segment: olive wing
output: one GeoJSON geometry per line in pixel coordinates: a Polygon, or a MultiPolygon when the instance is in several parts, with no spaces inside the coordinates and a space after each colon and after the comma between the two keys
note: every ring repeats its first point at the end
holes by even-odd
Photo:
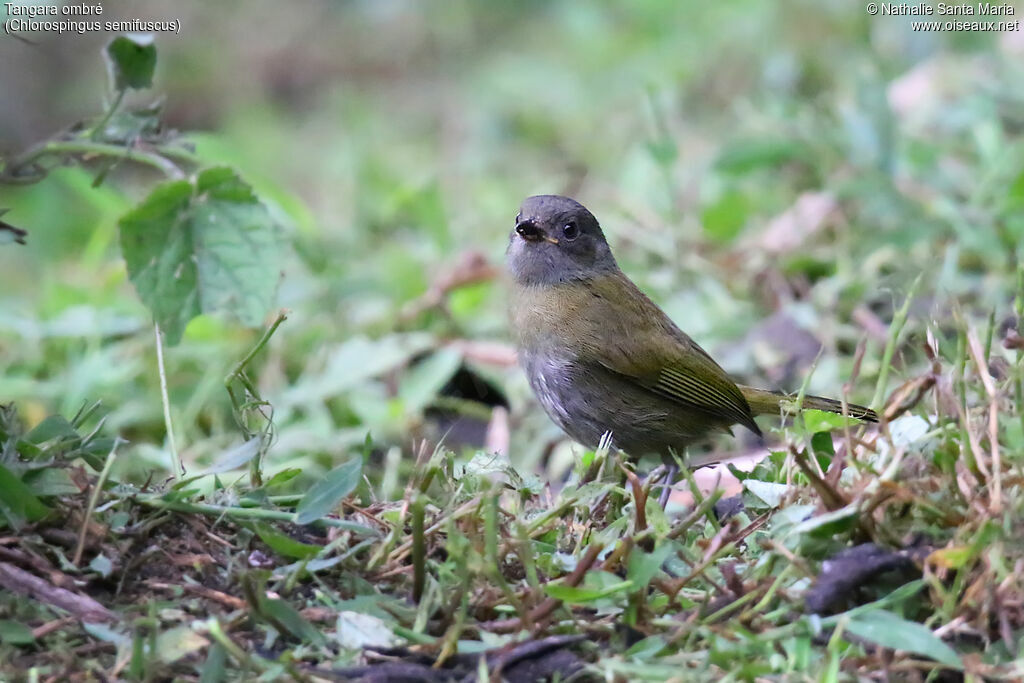
{"type": "Polygon", "coordinates": [[[583,325],[589,329],[588,341],[581,350],[584,360],[597,363],[662,397],[731,423],[741,424],[757,434],[761,433],[753,419],[750,407],[734,381],[706,352],[678,327],[624,275],[617,273],[587,282],[589,300],[581,314],[583,325]]]}

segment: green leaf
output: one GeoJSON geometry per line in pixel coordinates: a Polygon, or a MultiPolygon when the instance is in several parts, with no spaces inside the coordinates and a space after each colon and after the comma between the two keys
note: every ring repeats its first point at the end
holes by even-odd
{"type": "Polygon", "coordinates": [[[854,418],[814,409],[807,409],[802,412],[806,433],[813,434],[821,432],[828,432],[848,426],[854,426],[860,424],[860,421],[854,418]]]}
{"type": "Polygon", "coordinates": [[[543,586],[545,592],[549,596],[570,604],[585,604],[623,591],[634,586],[634,582],[628,580],[602,587],[572,586],[550,582],[543,586]]]}
{"type": "Polygon", "coordinates": [[[220,683],[227,679],[226,669],[227,657],[227,651],[221,644],[215,642],[210,648],[201,671],[201,675],[199,683],[220,683]]]}
{"type": "Polygon", "coordinates": [[[208,468],[179,482],[173,488],[180,488],[202,477],[228,472],[242,467],[258,454],[263,440],[259,437],[254,437],[232,448],[220,455],[216,461],[208,468]]]}
{"type": "Polygon", "coordinates": [[[96,639],[122,647],[127,646],[131,640],[129,636],[113,627],[103,623],[92,623],[86,622],[82,625],[84,631],[96,639]]]}
{"type": "Polygon", "coordinates": [[[70,439],[79,437],[78,433],[67,419],[60,415],[50,415],[38,424],[23,437],[26,441],[37,445],[58,438],[66,438],[70,439]]]}
{"type": "Polygon", "coordinates": [[[209,644],[208,639],[188,626],[178,626],[167,631],[160,633],[156,640],[155,654],[163,664],[169,664],[200,650],[209,644]]]}
{"type": "Polygon", "coordinates": [[[302,473],[301,468],[286,468],[276,473],[264,484],[263,489],[267,490],[283,485],[298,476],[302,473]]]}
{"type": "MultiPolygon", "coordinates": [[[[833,441],[831,433],[827,432],[818,432],[813,434],[811,441],[811,445],[813,450],[819,457],[828,455],[828,459],[835,454],[833,441]]],[[[827,469],[827,462],[823,468],[827,469]]]]}
{"type": "Polygon", "coordinates": [[[1021,172],[1010,185],[1007,194],[1007,209],[1016,211],[1024,208],[1024,172],[1021,172]]]}
{"type": "Polygon", "coordinates": [[[857,519],[858,511],[854,505],[847,505],[840,509],[815,516],[794,526],[791,533],[798,534],[807,534],[819,538],[827,538],[852,528],[857,519]]]}
{"type": "Polygon", "coordinates": [[[275,552],[282,556],[294,559],[307,559],[315,556],[322,550],[321,546],[300,542],[264,523],[256,523],[253,527],[263,542],[275,552]]]}
{"type": "Polygon", "coordinates": [[[723,196],[703,209],[701,218],[705,232],[711,237],[721,242],[731,242],[740,232],[746,224],[749,211],[749,204],[745,196],[737,192],[726,192],[723,196]]]}
{"type": "Polygon", "coordinates": [[[78,495],[83,491],[74,483],[68,470],[63,468],[51,467],[46,467],[41,469],[24,473],[22,480],[32,491],[38,497],[78,495]]]}
{"type": "Polygon", "coordinates": [[[30,628],[19,622],[8,620],[0,620],[0,642],[11,645],[29,645],[34,643],[35,639],[30,628]]]}
{"type": "Polygon", "coordinates": [[[744,488],[762,501],[770,508],[778,508],[786,494],[790,492],[791,488],[790,485],[773,482],[762,481],[748,478],[743,481],[744,488]]]}
{"type": "Polygon", "coordinates": [[[143,89],[151,87],[157,56],[152,34],[133,34],[121,34],[109,42],[105,50],[109,70],[116,90],[121,91],[128,89],[143,89]]]}
{"type": "Polygon", "coordinates": [[[325,641],[325,636],[316,629],[296,610],[284,600],[267,598],[261,594],[259,600],[259,610],[262,616],[276,628],[302,641],[320,644],[325,641]]]}
{"type": "Polygon", "coordinates": [[[435,343],[431,336],[421,333],[407,334],[392,334],[373,340],[362,337],[351,337],[331,351],[324,369],[319,370],[291,392],[300,396],[290,400],[306,402],[312,400],[321,400],[347,391],[368,379],[393,369],[405,363],[415,356],[431,348],[435,343]]]}
{"type": "Polygon", "coordinates": [[[639,589],[645,588],[660,570],[665,561],[675,550],[673,543],[664,543],[649,554],[635,547],[629,556],[627,574],[627,579],[632,582],[635,587],[639,589]]]}
{"type": "Polygon", "coordinates": [[[643,660],[650,659],[655,657],[664,650],[667,644],[664,636],[658,635],[654,635],[642,639],[631,646],[625,653],[626,657],[643,660]]]}
{"type": "Polygon", "coordinates": [[[934,564],[941,567],[952,569],[959,569],[965,566],[977,557],[977,548],[973,546],[955,546],[953,547],[939,549],[930,553],[927,560],[928,564],[934,564]]]}
{"type": "Polygon", "coordinates": [[[846,624],[846,631],[854,635],[886,648],[905,651],[927,657],[953,668],[962,669],[963,664],[958,654],[928,628],[917,622],[907,620],[891,612],[884,610],[874,610],[853,616],[846,624]]]}
{"type": "Polygon", "coordinates": [[[741,139],[732,143],[722,150],[715,163],[715,168],[726,173],[742,174],[759,168],[772,167],[794,161],[812,161],[814,157],[811,149],[804,143],[791,140],[779,140],[765,139],[761,140],[741,139]]]}
{"type": "Polygon", "coordinates": [[[120,219],[120,240],[129,275],[140,297],[162,329],[169,345],[177,344],[190,320],[202,313],[229,312],[247,326],[258,326],[273,303],[280,275],[278,230],[266,208],[260,203],[250,187],[229,168],[219,167],[202,171],[193,182],[183,180],[160,184],[144,202],[120,219]]]}
{"type": "Polygon", "coordinates": [[[50,509],[33,494],[32,490],[9,470],[0,464],[0,512],[12,527],[18,528],[27,521],[37,521],[43,518],[49,513],[50,509]]]}
{"type": "Polygon", "coordinates": [[[462,363],[462,354],[453,348],[443,348],[413,366],[403,375],[398,388],[398,393],[404,404],[405,410],[410,413],[418,413],[432,401],[440,390],[456,372],[462,363]]]}
{"type": "Polygon", "coordinates": [[[89,568],[97,573],[104,578],[109,577],[113,571],[113,564],[104,554],[97,554],[89,564],[89,568]]]}
{"type": "Polygon", "coordinates": [[[360,481],[362,470],[362,457],[355,457],[335,468],[309,490],[296,507],[295,520],[296,524],[308,524],[325,516],[329,513],[350,493],[354,490],[360,481]]]}
{"type": "Polygon", "coordinates": [[[667,167],[674,163],[678,157],[678,148],[673,140],[667,138],[649,142],[646,145],[648,151],[656,163],[661,166],[667,167]]]}
{"type": "Polygon", "coordinates": [[[380,617],[369,614],[346,610],[339,612],[336,624],[335,637],[340,646],[346,649],[361,651],[365,648],[384,648],[393,647],[400,643],[401,639],[395,636],[391,625],[380,617]]]}

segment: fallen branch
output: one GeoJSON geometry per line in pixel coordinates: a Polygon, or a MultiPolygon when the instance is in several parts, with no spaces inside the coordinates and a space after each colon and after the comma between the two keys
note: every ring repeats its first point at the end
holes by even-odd
{"type": "Polygon", "coordinates": [[[66,611],[85,622],[109,622],[118,620],[118,616],[90,597],[57,587],[34,575],[10,564],[0,562],[0,587],[17,594],[24,595],[46,604],[66,611]]]}

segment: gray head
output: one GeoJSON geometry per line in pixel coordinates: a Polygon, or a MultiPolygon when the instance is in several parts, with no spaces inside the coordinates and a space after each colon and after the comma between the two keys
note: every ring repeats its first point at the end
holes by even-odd
{"type": "Polygon", "coordinates": [[[507,251],[507,266],[513,278],[520,284],[547,285],[587,279],[600,274],[617,270],[617,265],[597,220],[585,207],[572,199],[556,195],[539,195],[525,199],[520,208],[507,251]]]}

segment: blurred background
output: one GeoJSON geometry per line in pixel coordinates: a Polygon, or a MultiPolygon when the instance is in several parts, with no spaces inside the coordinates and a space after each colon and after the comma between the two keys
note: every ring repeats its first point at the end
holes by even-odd
{"type": "MultiPolygon", "coordinates": [[[[181,34],[157,34],[157,85],[135,105],[163,98],[167,125],[185,132],[205,162],[233,164],[264,198],[291,241],[278,299],[290,316],[257,362],[258,386],[273,406],[277,438],[266,467],[299,466],[312,478],[372,438],[375,463],[409,462],[421,438],[465,449],[502,449],[521,469],[559,477],[572,453],[533,402],[509,348],[499,267],[518,204],[531,193],[568,193],[586,204],[601,221],[624,270],[731,372],[745,382],[796,391],[820,353],[809,390],[836,395],[851,375],[857,344],[867,344],[850,399],[870,401],[890,320],[916,277],[923,278],[889,388],[923,368],[924,330],[961,314],[998,333],[1009,324],[1024,231],[1024,33],[914,32],[911,17],[869,16],[861,3],[840,1],[687,3],[653,0],[596,4],[581,0],[423,3],[406,0],[212,3],[144,0],[103,3],[105,19],[179,19],[181,34]]],[[[30,231],[27,246],[0,246],[0,401],[14,401],[30,425],[55,411],[72,416],[84,402],[102,399],[107,431],[129,438],[133,457],[119,459],[128,476],[168,464],[150,319],[127,279],[118,244],[116,220],[161,179],[140,168],[121,169],[96,189],[89,172],[69,167],[30,187],[0,186],[5,219],[30,231]]],[[[107,78],[101,52],[110,34],[0,36],[0,153],[13,153],[102,110],[107,78]]],[[[166,351],[178,445],[187,463],[204,462],[239,440],[222,380],[260,334],[215,315],[194,320],[181,344],[166,351]]]]}

